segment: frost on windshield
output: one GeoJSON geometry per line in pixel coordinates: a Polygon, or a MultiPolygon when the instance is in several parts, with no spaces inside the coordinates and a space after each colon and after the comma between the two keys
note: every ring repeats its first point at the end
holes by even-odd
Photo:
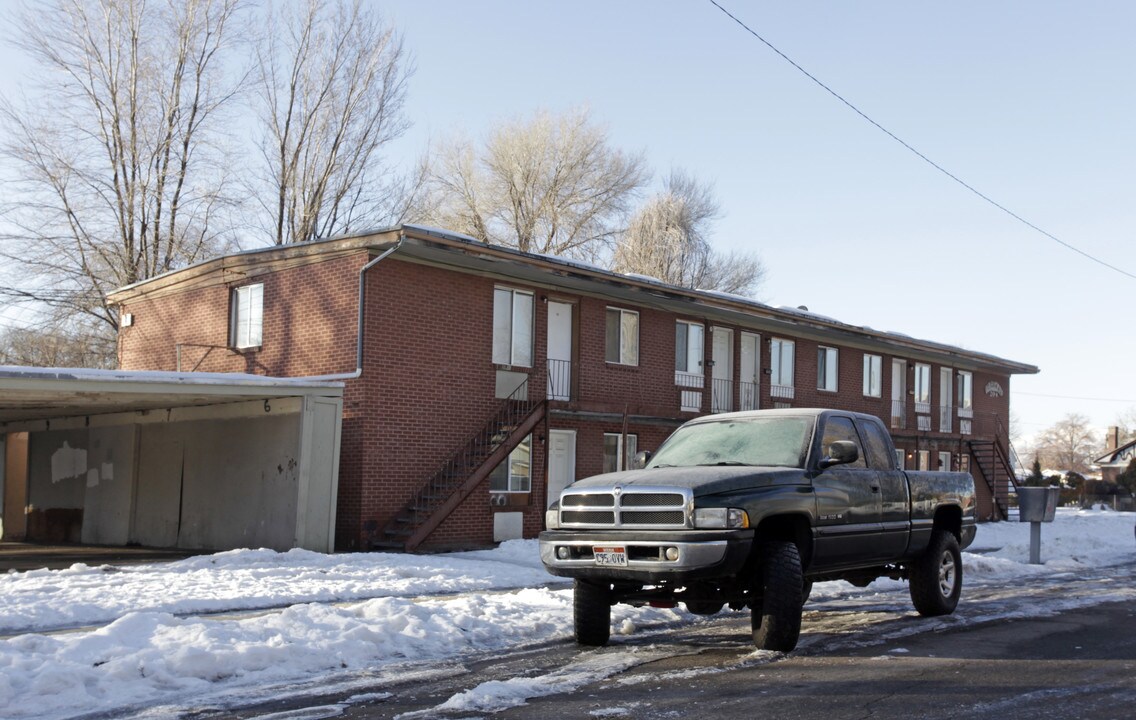
{"type": "Polygon", "coordinates": [[[803,467],[811,420],[803,417],[781,417],[696,423],[679,428],[664,444],[647,467],[715,465],[734,465],[803,467]]]}

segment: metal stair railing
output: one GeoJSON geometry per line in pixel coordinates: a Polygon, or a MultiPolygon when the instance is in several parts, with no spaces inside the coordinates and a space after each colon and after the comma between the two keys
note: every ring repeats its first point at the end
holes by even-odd
{"type": "Polygon", "coordinates": [[[1002,443],[1002,438],[1006,437],[1006,444],[1009,444],[1008,435],[999,417],[995,416],[995,431],[993,440],[972,440],[968,442],[971,455],[981,470],[992,497],[996,512],[1001,520],[1009,519],[1009,492],[1011,487],[1016,490],[1016,473],[1011,460],[1012,454],[1002,443]]]}
{"type": "Polygon", "coordinates": [[[412,553],[428,536],[492,471],[529,434],[544,415],[546,400],[531,400],[527,379],[500,405],[491,419],[433,472],[427,480],[389,521],[372,544],[373,548],[400,549],[412,553]]]}

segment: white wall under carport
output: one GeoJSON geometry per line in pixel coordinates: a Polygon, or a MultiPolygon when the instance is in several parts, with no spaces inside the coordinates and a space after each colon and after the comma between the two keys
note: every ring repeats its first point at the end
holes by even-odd
{"type": "Polygon", "coordinates": [[[28,540],[35,540],[36,525],[79,517],[78,537],[61,538],[89,544],[126,545],[219,550],[246,547],[263,547],[281,550],[297,547],[323,552],[333,551],[342,397],[314,394],[300,395],[36,421],[23,428],[28,431],[27,476],[28,540]]]}

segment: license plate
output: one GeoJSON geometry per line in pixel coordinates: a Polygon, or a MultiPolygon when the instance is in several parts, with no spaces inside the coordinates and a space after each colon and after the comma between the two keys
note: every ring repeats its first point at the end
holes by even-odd
{"type": "Polygon", "coordinates": [[[596,565],[603,566],[618,566],[623,567],[627,566],[627,556],[625,547],[593,547],[593,552],[596,565]]]}

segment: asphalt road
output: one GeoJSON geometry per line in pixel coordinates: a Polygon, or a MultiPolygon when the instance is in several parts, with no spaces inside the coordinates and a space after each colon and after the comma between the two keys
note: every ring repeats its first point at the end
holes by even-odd
{"type": "Polygon", "coordinates": [[[1028,720],[1084,718],[1103,720],[1136,718],[1136,581],[1136,564],[1125,564],[1076,575],[1061,573],[1025,582],[975,584],[964,590],[964,600],[955,616],[919,618],[902,592],[855,595],[807,603],[800,645],[790,654],[753,650],[747,612],[726,613],[617,635],[606,648],[586,649],[562,639],[516,649],[434,663],[408,662],[363,673],[348,690],[309,684],[280,688],[275,700],[232,710],[204,709],[181,716],[187,719],[321,720],[334,717],[355,720],[511,719],[672,718],[839,720],[903,720],[973,718],[1028,720]],[[488,702],[479,710],[475,697],[483,690],[488,702]],[[456,698],[462,699],[463,710],[448,710],[456,698]],[[507,708],[511,696],[519,706],[507,708]]]}
{"type": "Polygon", "coordinates": [[[746,663],[742,648],[708,646],[693,656],[680,656],[645,664],[574,693],[530,700],[527,705],[493,715],[497,718],[539,718],[543,720],[596,717],[656,718],[766,718],[810,720],[993,718],[1004,720],[1055,718],[1122,719],[1136,718],[1136,607],[1125,604],[1108,604],[1037,619],[1014,619],[916,634],[870,646],[822,640],[774,661],[746,663]]]}

